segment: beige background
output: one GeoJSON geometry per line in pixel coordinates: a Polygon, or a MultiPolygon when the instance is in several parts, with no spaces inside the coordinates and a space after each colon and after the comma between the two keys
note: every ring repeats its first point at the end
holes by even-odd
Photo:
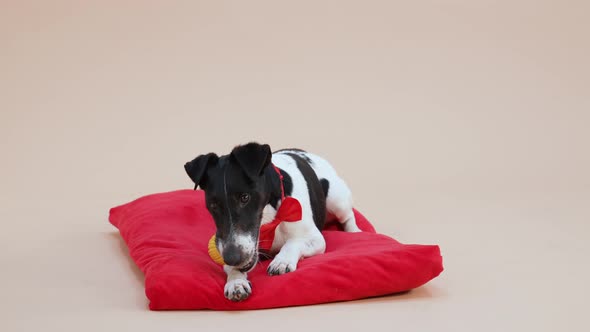
{"type": "Polygon", "coordinates": [[[0,138],[1,149],[0,218],[0,331],[183,331],[312,331],[316,330],[459,331],[587,331],[590,215],[590,35],[588,1],[233,1],[148,2],[144,1],[2,1],[0,12],[0,138]],[[228,152],[233,145],[251,140],[270,143],[274,148],[301,147],[328,157],[352,187],[358,208],[383,232],[407,243],[440,243],[447,268],[439,278],[409,294],[347,303],[254,312],[149,312],[140,274],[132,264],[118,235],[107,221],[108,208],[148,193],[192,187],[181,165],[198,154],[211,151],[228,152]]]}

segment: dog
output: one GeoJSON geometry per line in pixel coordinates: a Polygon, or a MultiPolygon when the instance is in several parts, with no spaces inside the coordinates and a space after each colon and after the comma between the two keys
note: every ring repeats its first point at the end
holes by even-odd
{"type": "Polygon", "coordinates": [[[274,257],[267,269],[268,275],[280,275],[295,271],[299,260],[326,252],[326,244],[321,232],[325,222],[337,219],[346,232],[360,232],[354,216],[351,191],[329,163],[317,155],[298,149],[283,149],[272,153],[269,145],[252,142],[232,148],[231,154],[220,156],[214,153],[200,155],[183,166],[196,188],[204,189],[206,206],[216,224],[216,246],[224,261],[224,270],[227,275],[224,294],[227,299],[233,301],[243,301],[251,295],[252,287],[246,275],[255,267],[259,258],[259,239],[260,227],[273,221],[285,197],[297,198],[301,206],[301,220],[294,222],[281,222],[275,230],[270,253],[274,257]]]}

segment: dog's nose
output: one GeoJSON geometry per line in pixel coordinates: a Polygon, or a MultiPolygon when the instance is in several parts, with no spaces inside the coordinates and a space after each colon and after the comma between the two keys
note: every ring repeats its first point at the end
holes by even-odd
{"type": "Polygon", "coordinates": [[[223,259],[225,263],[226,264],[230,266],[236,266],[240,264],[242,260],[241,250],[235,245],[231,244],[226,246],[223,250],[223,259]]]}

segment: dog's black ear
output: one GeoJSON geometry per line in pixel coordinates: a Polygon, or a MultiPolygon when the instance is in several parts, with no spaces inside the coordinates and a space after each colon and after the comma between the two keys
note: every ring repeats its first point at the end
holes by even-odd
{"type": "Polygon", "coordinates": [[[208,154],[199,156],[184,165],[185,171],[195,184],[195,190],[200,184],[202,188],[205,181],[206,183],[206,170],[213,165],[218,162],[218,156],[214,153],[210,153],[208,154]]]}
{"type": "Polygon", "coordinates": [[[272,154],[269,144],[248,143],[248,144],[239,146],[234,148],[231,153],[240,166],[250,178],[254,179],[262,174],[264,170],[271,162],[272,154]]]}

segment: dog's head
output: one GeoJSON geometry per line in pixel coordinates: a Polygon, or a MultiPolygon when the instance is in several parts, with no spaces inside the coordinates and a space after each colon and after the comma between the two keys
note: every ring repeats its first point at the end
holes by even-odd
{"type": "Polygon", "coordinates": [[[243,271],[247,271],[253,268],[257,262],[258,256],[258,239],[263,210],[270,198],[270,192],[267,188],[265,173],[266,168],[270,165],[272,154],[268,144],[249,143],[245,145],[235,147],[230,154],[219,157],[215,153],[204,154],[185,164],[185,170],[194,183],[205,191],[206,205],[214,220],[217,228],[216,237],[216,245],[226,264],[237,268],[243,271]]]}

